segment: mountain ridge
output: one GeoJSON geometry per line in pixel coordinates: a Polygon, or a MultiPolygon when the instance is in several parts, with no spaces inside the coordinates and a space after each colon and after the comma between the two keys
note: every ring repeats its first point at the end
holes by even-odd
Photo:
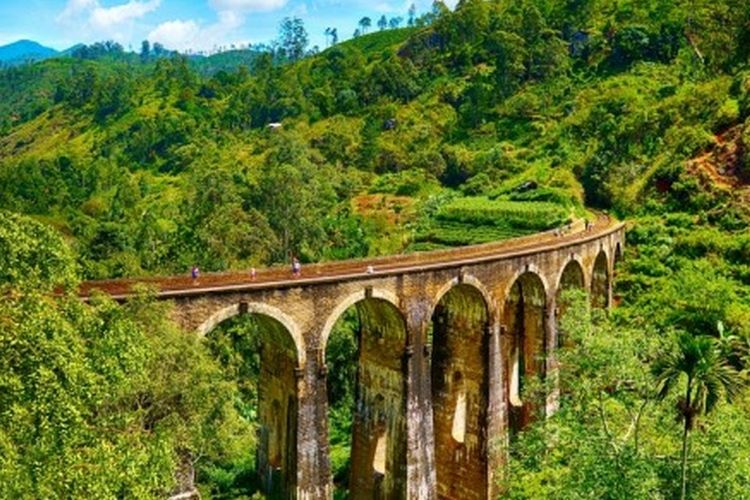
{"type": "Polygon", "coordinates": [[[0,47],[0,64],[15,65],[31,61],[39,61],[57,56],[60,52],[52,48],[43,45],[36,41],[25,39],[21,39],[0,47]]]}

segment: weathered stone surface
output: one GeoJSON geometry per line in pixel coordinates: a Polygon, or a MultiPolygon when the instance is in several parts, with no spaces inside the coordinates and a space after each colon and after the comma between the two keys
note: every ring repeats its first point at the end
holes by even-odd
{"type": "Polygon", "coordinates": [[[461,284],[453,288],[439,303],[433,317],[432,384],[433,421],[436,481],[435,486],[437,497],[443,499],[481,499],[487,496],[487,464],[486,419],[488,392],[488,337],[486,333],[489,318],[486,304],[480,292],[469,285],[461,284]]]}
{"type": "Polygon", "coordinates": [[[361,325],[358,371],[351,457],[351,475],[349,485],[351,497],[355,499],[365,498],[380,499],[403,498],[406,490],[406,404],[404,366],[406,331],[403,317],[396,306],[381,299],[366,299],[357,304],[361,325]]]}
{"type": "Polygon", "coordinates": [[[499,251],[497,255],[472,259],[461,251],[442,263],[413,264],[379,273],[347,274],[339,278],[296,283],[292,280],[271,283],[166,293],[161,296],[173,301],[173,319],[187,329],[204,335],[220,322],[240,313],[256,314],[274,319],[274,335],[286,337],[293,348],[264,353],[273,367],[263,374],[269,380],[261,410],[267,434],[261,464],[270,475],[277,471],[288,496],[304,499],[329,499],[332,491],[328,450],[327,399],[325,377],[325,348],[333,325],[346,309],[356,304],[363,320],[359,370],[360,376],[355,427],[352,486],[355,498],[494,498],[506,458],[503,451],[511,427],[521,428],[532,416],[555,410],[553,396],[545,408],[531,408],[511,394],[515,376],[554,376],[554,349],[557,344],[556,303],[561,287],[581,286],[591,294],[593,304],[601,308],[610,305],[614,255],[620,255],[624,239],[623,225],[612,225],[608,229],[572,239],[551,239],[549,245],[499,251]],[[481,313],[477,318],[467,312],[479,303],[481,313]],[[523,366],[514,373],[514,358],[523,366]]]}

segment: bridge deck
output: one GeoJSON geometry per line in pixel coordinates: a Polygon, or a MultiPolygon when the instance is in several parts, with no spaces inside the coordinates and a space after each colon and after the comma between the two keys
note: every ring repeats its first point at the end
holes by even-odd
{"type": "Polygon", "coordinates": [[[294,277],[287,265],[257,270],[255,279],[247,272],[206,273],[195,279],[188,275],[165,277],[150,277],[134,279],[121,279],[83,282],[79,290],[80,297],[88,297],[95,288],[119,299],[132,295],[136,285],[143,284],[155,288],[159,297],[183,296],[210,292],[294,287],[308,284],[341,281],[366,277],[378,277],[422,271],[433,268],[455,267],[562,248],[595,239],[620,229],[623,224],[601,215],[593,224],[592,230],[586,231],[583,222],[576,222],[568,233],[559,236],[553,231],[492,243],[442,250],[373,258],[303,265],[300,277],[294,277]],[[366,274],[369,266],[375,271],[371,274],[366,274]]]}

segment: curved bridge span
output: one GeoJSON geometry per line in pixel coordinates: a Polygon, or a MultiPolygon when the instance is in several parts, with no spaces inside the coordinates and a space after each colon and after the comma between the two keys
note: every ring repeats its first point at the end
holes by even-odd
{"type": "Polygon", "coordinates": [[[555,377],[555,349],[559,344],[557,318],[566,306],[559,298],[564,290],[575,287],[587,291],[595,308],[611,305],[613,268],[624,246],[624,224],[602,217],[587,229],[580,224],[565,235],[546,233],[497,243],[409,255],[304,266],[298,278],[287,269],[259,270],[255,278],[248,273],[209,274],[198,278],[178,277],[86,282],[80,292],[85,299],[95,288],[125,301],[140,282],[156,288],[158,298],[173,301],[172,318],[185,329],[207,335],[223,321],[241,314],[253,315],[267,332],[261,353],[258,407],[260,423],[256,465],[264,484],[273,497],[306,499],[331,498],[332,484],[328,439],[328,409],[326,348],[333,326],[348,308],[355,307],[359,315],[356,393],[349,485],[351,498],[490,499],[498,494],[498,479],[506,460],[502,444],[534,418],[556,409],[556,394],[550,394],[545,408],[534,408],[522,399],[523,382],[533,377],[555,377]]]}

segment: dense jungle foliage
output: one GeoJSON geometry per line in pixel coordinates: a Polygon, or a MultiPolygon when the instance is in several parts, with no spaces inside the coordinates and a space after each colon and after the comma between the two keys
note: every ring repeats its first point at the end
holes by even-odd
{"type": "MultiPolygon", "coordinates": [[[[627,255],[617,274],[618,309],[607,317],[578,304],[567,315],[561,360],[561,411],[540,421],[510,443],[509,473],[500,479],[514,498],[750,498],[750,394],[745,386],[750,338],[750,3],[738,0],[519,0],[462,0],[452,12],[439,3],[410,27],[379,31],[309,54],[293,39],[251,57],[236,69],[197,68],[181,56],[123,57],[96,48],[85,57],[60,58],[0,71],[0,404],[0,498],[163,497],[175,488],[175,470],[194,465],[204,498],[236,498],[253,494],[254,399],[258,341],[251,326],[225,325],[203,344],[178,331],[148,294],[122,307],[101,296],[84,306],[71,293],[81,279],[184,272],[196,263],[206,272],[283,263],[293,254],[308,262],[438,248],[506,238],[556,227],[595,208],[629,220],[627,255]]],[[[332,460],[337,484],[345,483],[356,356],[357,317],[349,312],[337,327],[327,354],[330,370],[332,460]]]]}

